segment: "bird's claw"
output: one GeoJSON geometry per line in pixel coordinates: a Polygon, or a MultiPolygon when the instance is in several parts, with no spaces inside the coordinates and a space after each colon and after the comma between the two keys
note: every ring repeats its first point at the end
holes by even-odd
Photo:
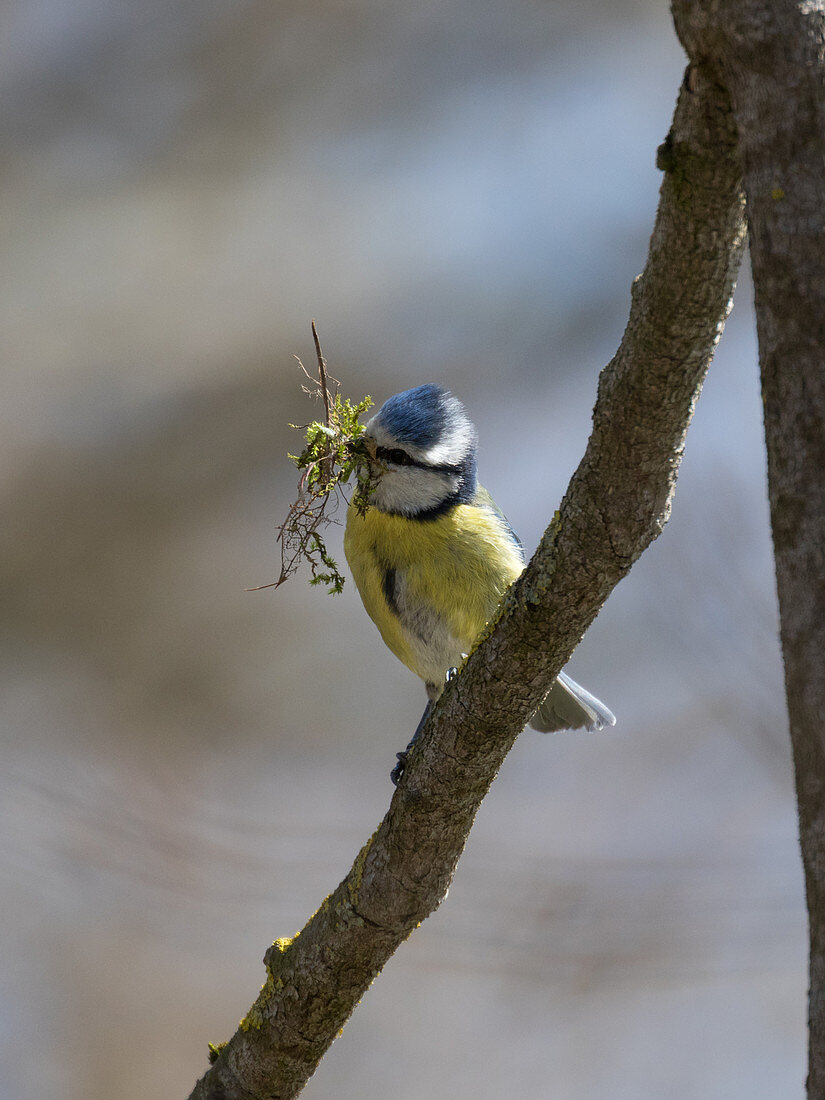
{"type": "Polygon", "coordinates": [[[397,752],[397,763],[390,773],[391,780],[394,786],[398,786],[404,773],[408,759],[408,751],[397,752]]]}

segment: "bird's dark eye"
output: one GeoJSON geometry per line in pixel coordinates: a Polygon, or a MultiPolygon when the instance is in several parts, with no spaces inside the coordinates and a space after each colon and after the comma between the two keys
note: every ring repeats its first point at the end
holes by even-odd
{"type": "Polygon", "coordinates": [[[376,457],[380,460],[396,465],[412,465],[414,461],[409,454],[402,449],[398,448],[391,449],[382,447],[376,447],[376,457]]]}

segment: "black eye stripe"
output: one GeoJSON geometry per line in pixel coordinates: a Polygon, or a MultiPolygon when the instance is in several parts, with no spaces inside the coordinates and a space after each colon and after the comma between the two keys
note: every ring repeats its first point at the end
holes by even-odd
{"type": "Polygon", "coordinates": [[[381,460],[390,462],[396,465],[416,465],[415,460],[408,454],[400,448],[386,448],[380,446],[376,448],[376,457],[381,460]]]}
{"type": "Polygon", "coordinates": [[[388,448],[381,446],[377,446],[375,452],[376,458],[382,461],[401,466],[412,466],[417,468],[455,475],[462,475],[465,471],[465,466],[461,464],[429,464],[416,459],[400,448],[388,448]]]}

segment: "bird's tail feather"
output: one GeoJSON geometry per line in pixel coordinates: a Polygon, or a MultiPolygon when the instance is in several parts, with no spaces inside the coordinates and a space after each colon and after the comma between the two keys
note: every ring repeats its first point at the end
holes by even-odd
{"type": "Polygon", "coordinates": [[[600,730],[607,725],[614,725],[616,721],[615,716],[602,702],[573,680],[562,671],[530,721],[530,726],[540,732],[553,732],[570,729],[600,730]]]}

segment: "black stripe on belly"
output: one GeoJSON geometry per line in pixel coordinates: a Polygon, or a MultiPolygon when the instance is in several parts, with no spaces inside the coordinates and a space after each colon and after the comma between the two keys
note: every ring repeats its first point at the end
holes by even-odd
{"type": "Polygon", "coordinates": [[[396,591],[396,570],[385,565],[382,569],[382,578],[381,583],[384,596],[389,607],[393,614],[399,616],[399,607],[396,600],[395,589],[396,591]]]}

